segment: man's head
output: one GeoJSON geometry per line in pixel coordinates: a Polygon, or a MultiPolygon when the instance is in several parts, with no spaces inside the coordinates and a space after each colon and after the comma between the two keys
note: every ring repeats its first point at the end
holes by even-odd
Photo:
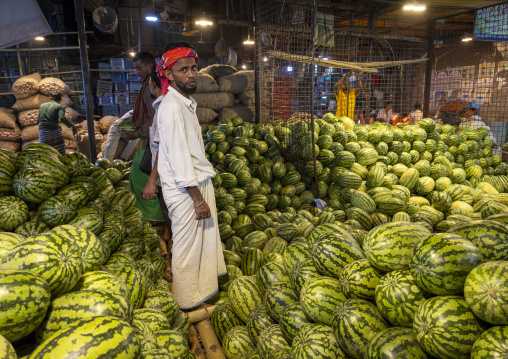
{"type": "Polygon", "coordinates": [[[149,84],[150,91],[153,98],[157,98],[162,95],[162,92],[161,81],[157,74],[154,67],[153,69],[152,67],[152,71],[150,75],[149,84]]]}
{"type": "Polygon", "coordinates": [[[390,101],[386,102],[385,101],[384,109],[388,111],[392,109],[392,102],[390,101]]]}
{"type": "Polygon", "coordinates": [[[414,107],[416,111],[417,110],[420,110],[421,108],[421,104],[417,103],[416,103],[414,107]]]}
{"type": "Polygon", "coordinates": [[[52,92],[50,95],[51,100],[56,102],[60,102],[62,97],[61,94],[62,93],[56,92],[52,92]]]}
{"type": "Polygon", "coordinates": [[[150,75],[152,70],[155,66],[155,60],[151,53],[145,52],[138,52],[133,58],[133,62],[135,69],[137,77],[138,75],[144,82],[150,75]]]}
{"type": "MultiPolygon", "coordinates": [[[[196,92],[197,88],[197,66],[198,58],[197,54],[191,45],[186,42],[175,42],[167,45],[162,59],[157,66],[157,71],[162,80],[166,79],[169,80],[169,85],[185,96],[188,97],[196,92]]],[[[164,80],[162,86],[164,87],[164,80]]]]}

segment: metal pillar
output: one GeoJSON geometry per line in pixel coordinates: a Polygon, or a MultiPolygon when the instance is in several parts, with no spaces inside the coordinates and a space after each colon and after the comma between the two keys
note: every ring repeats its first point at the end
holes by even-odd
{"type": "Polygon", "coordinates": [[[138,52],[141,52],[141,0],[138,0],[138,42],[138,52]]]}
{"type": "Polygon", "coordinates": [[[316,198],[320,198],[317,174],[316,158],[315,143],[315,138],[314,134],[315,128],[314,114],[315,108],[315,83],[314,85],[315,77],[315,66],[314,64],[316,52],[316,24],[317,4],[317,0],[313,0],[313,5],[312,36],[312,49],[311,74],[311,112],[310,110],[311,118],[311,128],[312,150],[314,170],[314,180],[316,188],[316,198]]]}
{"type": "Polygon", "coordinates": [[[18,43],[16,46],[17,57],[18,63],[20,74],[20,76],[24,76],[23,67],[21,58],[20,53],[20,48],[18,43]]]}
{"type": "Polygon", "coordinates": [[[429,20],[427,27],[427,54],[428,60],[426,66],[424,93],[423,116],[428,118],[429,114],[429,109],[431,90],[431,82],[432,70],[435,63],[434,44],[435,24],[435,20],[429,20]]]}
{"type": "Polygon", "coordinates": [[[254,0],[254,11],[255,23],[254,32],[255,48],[254,59],[255,81],[255,123],[261,123],[261,111],[260,80],[260,64],[262,60],[260,57],[262,52],[261,47],[261,41],[260,37],[256,36],[259,28],[259,22],[258,24],[260,14],[259,13],[259,0],[254,0]]]}
{"type": "Polygon", "coordinates": [[[90,162],[94,163],[96,159],[95,132],[91,91],[90,84],[90,76],[88,58],[88,54],[85,33],[84,13],[83,8],[83,0],[74,0],[75,12],[77,22],[79,43],[81,62],[81,66],[83,78],[83,84],[87,123],[89,150],[89,156],[90,162]]]}

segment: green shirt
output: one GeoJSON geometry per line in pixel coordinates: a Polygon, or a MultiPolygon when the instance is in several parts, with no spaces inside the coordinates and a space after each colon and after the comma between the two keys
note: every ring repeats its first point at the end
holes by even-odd
{"type": "Polygon", "coordinates": [[[68,127],[72,127],[73,125],[65,116],[65,107],[57,103],[52,101],[52,102],[45,103],[40,106],[39,109],[38,121],[39,129],[54,130],[59,129],[59,120],[64,123],[68,127]]]}

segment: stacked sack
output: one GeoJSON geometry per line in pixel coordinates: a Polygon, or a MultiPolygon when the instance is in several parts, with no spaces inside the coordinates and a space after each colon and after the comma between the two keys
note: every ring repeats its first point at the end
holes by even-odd
{"type": "MultiPolygon", "coordinates": [[[[83,153],[88,159],[90,154],[89,145],[89,133],[87,129],[86,121],[82,123],[82,128],[78,130],[77,135],[76,133],[77,151],[83,153]]],[[[101,146],[105,139],[105,138],[101,132],[101,127],[99,121],[94,121],[94,134],[95,140],[96,154],[101,152],[101,146]]]]}
{"type": "MultiPolygon", "coordinates": [[[[72,93],[67,85],[60,79],[49,77],[42,80],[38,73],[24,76],[15,81],[12,87],[13,93],[17,100],[12,108],[18,112],[18,121],[21,128],[17,143],[18,145],[16,151],[23,148],[30,143],[38,142],[39,129],[37,123],[40,105],[47,102],[51,101],[49,95],[53,92],[58,92],[62,94],[61,105],[66,106],[65,116],[69,121],[74,122],[78,116],[78,112],[71,108],[72,102],[68,96],[72,93]]],[[[66,151],[74,151],[77,149],[72,129],[62,124],[61,124],[65,145],[66,151]]]]}
{"type": "Polygon", "coordinates": [[[208,124],[214,120],[218,120],[240,116],[246,121],[251,121],[254,116],[254,71],[239,71],[234,67],[227,65],[212,65],[201,70],[197,79],[197,91],[192,97],[197,101],[197,114],[200,124],[208,124]]]}
{"type": "Polygon", "coordinates": [[[16,117],[13,110],[2,108],[0,108],[0,149],[8,150],[15,153],[20,150],[20,142],[21,132],[20,128],[16,125],[16,117]]]}

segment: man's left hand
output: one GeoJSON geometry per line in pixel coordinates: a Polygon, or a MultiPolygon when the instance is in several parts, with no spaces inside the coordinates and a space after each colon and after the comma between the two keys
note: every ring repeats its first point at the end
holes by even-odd
{"type": "Polygon", "coordinates": [[[133,140],[137,138],[134,136],[134,132],[125,130],[122,132],[126,133],[122,136],[121,137],[129,140],[133,140]]]}

